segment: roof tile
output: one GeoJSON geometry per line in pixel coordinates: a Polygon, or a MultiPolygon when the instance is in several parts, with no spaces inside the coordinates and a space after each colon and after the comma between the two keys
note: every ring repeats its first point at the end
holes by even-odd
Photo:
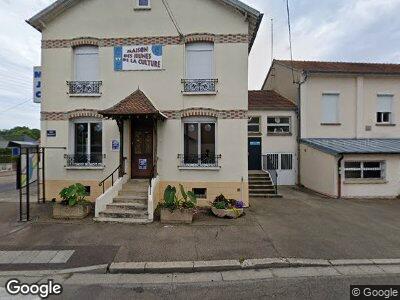
{"type": "Polygon", "coordinates": [[[296,109],[296,104],[278,93],[274,91],[270,90],[259,90],[257,91],[249,91],[248,97],[249,99],[249,110],[292,110],[296,109]]]}

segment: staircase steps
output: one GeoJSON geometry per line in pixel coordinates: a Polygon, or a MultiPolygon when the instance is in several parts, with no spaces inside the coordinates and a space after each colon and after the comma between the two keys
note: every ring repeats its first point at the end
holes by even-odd
{"type": "Polygon", "coordinates": [[[102,222],[121,223],[144,224],[149,223],[148,216],[148,190],[149,180],[130,180],[125,184],[114,199],[112,203],[107,205],[105,210],[99,213],[99,217],[95,221],[102,222]]]}
{"type": "Polygon", "coordinates": [[[274,185],[272,180],[270,174],[266,172],[260,172],[258,173],[250,173],[249,176],[249,196],[255,198],[280,198],[281,196],[276,193],[275,185],[274,185]]]}

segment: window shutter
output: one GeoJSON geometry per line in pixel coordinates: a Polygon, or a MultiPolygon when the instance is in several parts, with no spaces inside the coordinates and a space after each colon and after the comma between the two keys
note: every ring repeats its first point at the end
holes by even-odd
{"type": "Polygon", "coordinates": [[[187,79],[213,79],[213,63],[214,49],[214,45],[210,43],[195,43],[186,45],[186,75],[187,79]]]}
{"type": "Polygon", "coordinates": [[[88,47],[79,47],[75,49],[75,81],[95,81],[99,80],[99,56],[97,47],[88,47]]]}
{"type": "Polygon", "coordinates": [[[389,95],[379,95],[378,98],[378,107],[377,112],[391,112],[392,110],[392,106],[393,96],[389,95]]]}
{"type": "Polygon", "coordinates": [[[323,94],[322,99],[322,123],[338,123],[339,121],[339,115],[338,111],[339,103],[339,95],[335,94],[323,94]]]}

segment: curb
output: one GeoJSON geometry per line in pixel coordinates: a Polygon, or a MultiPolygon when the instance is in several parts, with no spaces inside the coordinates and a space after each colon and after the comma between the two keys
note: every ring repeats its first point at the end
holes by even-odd
{"type": "Polygon", "coordinates": [[[66,269],[50,270],[30,270],[8,271],[0,271],[0,276],[18,276],[35,277],[39,276],[58,275],[73,274],[77,273],[92,274],[103,274],[107,273],[108,265],[98,265],[83,267],[66,269]]]}
{"type": "Polygon", "coordinates": [[[311,267],[359,266],[396,265],[400,265],[400,259],[358,259],[340,260],[310,259],[288,258],[265,258],[263,259],[250,259],[242,261],[236,260],[195,261],[160,262],[137,262],[111,263],[108,269],[109,273],[114,274],[156,274],[179,273],[216,272],[221,271],[269,269],[311,267]]]}

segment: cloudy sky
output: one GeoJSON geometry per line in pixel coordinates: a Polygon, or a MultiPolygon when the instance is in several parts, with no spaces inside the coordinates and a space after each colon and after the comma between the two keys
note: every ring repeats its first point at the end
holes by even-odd
{"type": "MultiPolygon", "coordinates": [[[[400,62],[400,20],[398,16],[400,12],[400,0],[290,0],[292,23],[294,59],[349,61],[376,62],[400,62]]],[[[28,25],[24,21],[54,1],[50,0],[0,0],[0,129],[21,125],[39,128],[39,104],[32,104],[32,66],[40,64],[40,34],[28,25]]],[[[248,4],[263,12],[265,16],[252,52],[250,56],[249,89],[259,89],[270,65],[271,56],[270,45],[270,19],[274,18],[275,46],[275,58],[289,59],[288,35],[285,0],[243,0],[248,4]]]]}

